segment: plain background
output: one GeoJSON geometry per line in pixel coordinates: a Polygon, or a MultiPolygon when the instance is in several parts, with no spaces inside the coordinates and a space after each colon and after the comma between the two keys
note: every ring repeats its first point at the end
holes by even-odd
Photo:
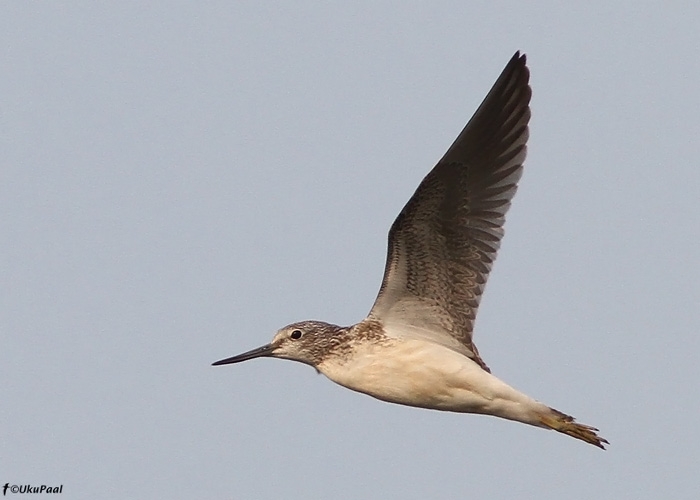
{"type": "Polygon", "coordinates": [[[65,484],[61,498],[385,499],[389,498],[696,499],[700,488],[699,248],[700,136],[700,10],[690,2],[592,2],[577,6],[554,2],[3,2],[0,14],[0,484],[65,484]],[[268,342],[279,327],[304,318],[350,324],[363,318],[373,302],[383,273],[387,230],[414,189],[455,138],[517,48],[528,55],[533,90],[531,132],[526,169],[506,225],[506,236],[476,324],[476,344],[495,374],[530,395],[599,428],[612,444],[606,452],[559,434],[493,418],[421,410],[387,404],[338,387],[302,364],[267,359],[215,369],[210,363],[268,342]]]}

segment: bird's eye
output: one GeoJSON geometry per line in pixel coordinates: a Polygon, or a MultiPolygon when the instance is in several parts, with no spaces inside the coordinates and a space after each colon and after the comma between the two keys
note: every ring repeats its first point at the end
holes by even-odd
{"type": "Polygon", "coordinates": [[[300,330],[296,329],[297,330],[293,330],[291,334],[291,338],[297,340],[295,339],[299,339],[302,335],[302,333],[300,330]]]}

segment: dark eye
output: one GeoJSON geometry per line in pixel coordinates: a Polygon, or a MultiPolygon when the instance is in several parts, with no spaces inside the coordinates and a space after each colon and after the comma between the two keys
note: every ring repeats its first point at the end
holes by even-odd
{"type": "Polygon", "coordinates": [[[291,334],[291,338],[297,340],[295,339],[299,339],[302,335],[302,333],[300,330],[296,329],[297,330],[293,330],[291,334]]]}

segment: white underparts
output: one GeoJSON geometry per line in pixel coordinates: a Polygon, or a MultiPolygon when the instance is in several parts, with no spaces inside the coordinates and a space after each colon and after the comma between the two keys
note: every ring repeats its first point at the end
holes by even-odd
{"type": "Polygon", "coordinates": [[[484,370],[468,357],[434,343],[417,340],[391,339],[382,343],[364,342],[358,343],[351,355],[337,358],[331,356],[318,365],[318,370],[335,382],[350,389],[367,394],[384,401],[406,405],[453,412],[488,414],[537,426],[542,426],[538,415],[549,411],[548,407],[518,391],[484,370]]]}

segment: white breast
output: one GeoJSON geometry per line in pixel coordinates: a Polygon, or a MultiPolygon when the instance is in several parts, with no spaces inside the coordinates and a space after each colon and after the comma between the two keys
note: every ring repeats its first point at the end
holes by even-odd
{"type": "Polygon", "coordinates": [[[469,358],[441,346],[425,341],[392,339],[390,343],[376,344],[368,343],[360,345],[348,359],[330,358],[317,367],[322,373],[335,382],[350,389],[368,394],[382,400],[407,405],[455,411],[476,411],[491,399],[497,395],[499,386],[504,384],[483,370],[469,358]]]}

